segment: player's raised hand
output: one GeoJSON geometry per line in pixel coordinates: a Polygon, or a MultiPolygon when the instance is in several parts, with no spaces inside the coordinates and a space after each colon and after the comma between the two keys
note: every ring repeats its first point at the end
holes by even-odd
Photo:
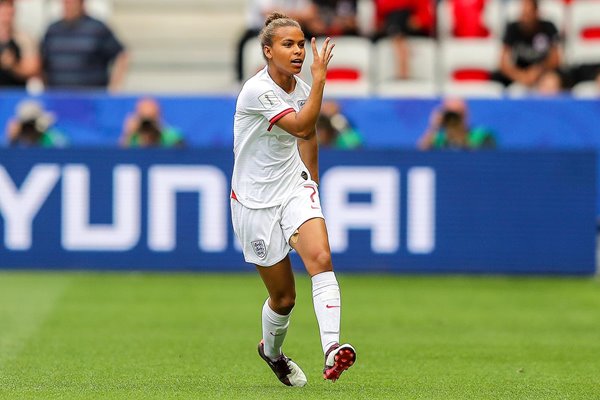
{"type": "Polygon", "coordinates": [[[311,66],[311,72],[313,79],[313,83],[321,81],[324,82],[326,78],[327,69],[329,62],[333,56],[332,51],[335,45],[334,43],[331,43],[331,38],[327,37],[323,44],[320,53],[317,49],[316,43],[316,39],[313,37],[311,40],[311,45],[313,56],[313,62],[311,66]]]}

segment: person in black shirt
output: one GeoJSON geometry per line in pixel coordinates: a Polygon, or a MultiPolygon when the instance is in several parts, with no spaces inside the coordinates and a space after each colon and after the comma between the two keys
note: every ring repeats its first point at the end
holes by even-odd
{"type": "Polygon", "coordinates": [[[0,87],[24,88],[27,82],[27,80],[39,74],[39,68],[40,64],[38,52],[33,40],[24,34],[14,31],[14,20],[15,12],[13,0],[0,0],[0,87]]]}
{"type": "Polygon", "coordinates": [[[108,27],[103,23],[87,15],[84,10],[84,0],[63,0],[64,12],[64,18],[50,25],[43,39],[41,49],[43,70],[46,86],[51,89],[58,88],[64,89],[107,88],[111,90],[118,90],[122,83],[127,67],[127,54],[123,46],[108,27]]]}
{"type": "Polygon", "coordinates": [[[552,70],[558,70],[561,62],[559,47],[559,37],[558,30],[552,22],[541,20],[539,16],[537,0],[522,0],[522,12],[518,21],[507,24],[503,40],[503,45],[500,62],[500,70],[496,77],[500,81],[506,85],[516,82],[527,87],[533,87],[545,71],[552,70]]]}

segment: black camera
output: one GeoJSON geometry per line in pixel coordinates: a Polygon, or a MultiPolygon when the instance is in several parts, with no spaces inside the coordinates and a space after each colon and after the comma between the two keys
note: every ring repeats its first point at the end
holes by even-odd
{"type": "Polygon", "coordinates": [[[140,121],[138,129],[138,133],[141,135],[160,136],[161,132],[161,131],[156,121],[152,119],[148,119],[147,118],[140,120],[140,121]]]}
{"type": "Polygon", "coordinates": [[[456,125],[462,122],[463,118],[462,114],[452,111],[447,110],[443,112],[441,122],[441,126],[443,127],[456,125]]]}

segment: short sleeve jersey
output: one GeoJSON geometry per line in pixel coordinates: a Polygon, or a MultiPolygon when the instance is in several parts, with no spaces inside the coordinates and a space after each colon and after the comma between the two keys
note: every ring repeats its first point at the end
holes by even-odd
{"type": "Polygon", "coordinates": [[[271,79],[265,67],[245,83],[237,99],[234,121],[234,169],[232,179],[232,191],[236,199],[246,207],[256,209],[272,207],[281,205],[301,179],[304,171],[310,177],[308,170],[302,161],[298,149],[297,138],[275,125],[280,118],[292,112],[298,112],[307,100],[310,90],[309,85],[296,76],[296,86],[293,92],[288,94],[271,79]]]}
{"type": "Polygon", "coordinates": [[[548,56],[552,47],[558,43],[559,39],[558,31],[554,24],[548,21],[540,21],[536,30],[531,33],[524,32],[518,22],[513,22],[508,24],[503,38],[503,43],[507,46],[511,48],[513,62],[520,68],[525,68],[543,62],[548,56]]]}

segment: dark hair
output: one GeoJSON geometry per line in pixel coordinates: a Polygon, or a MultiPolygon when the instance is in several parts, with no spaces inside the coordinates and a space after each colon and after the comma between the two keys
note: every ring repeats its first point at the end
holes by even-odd
{"type": "Polygon", "coordinates": [[[300,24],[295,20],[282,13],[273,12],[266,18],[264,26],[259,35],[259,39],[261,44],[261,48],[264,48],[264,46],[273,46],[273,40],[274,32],[277,28],[290,26],[291,27],[296,27],[301,30],[300,24]]]}

